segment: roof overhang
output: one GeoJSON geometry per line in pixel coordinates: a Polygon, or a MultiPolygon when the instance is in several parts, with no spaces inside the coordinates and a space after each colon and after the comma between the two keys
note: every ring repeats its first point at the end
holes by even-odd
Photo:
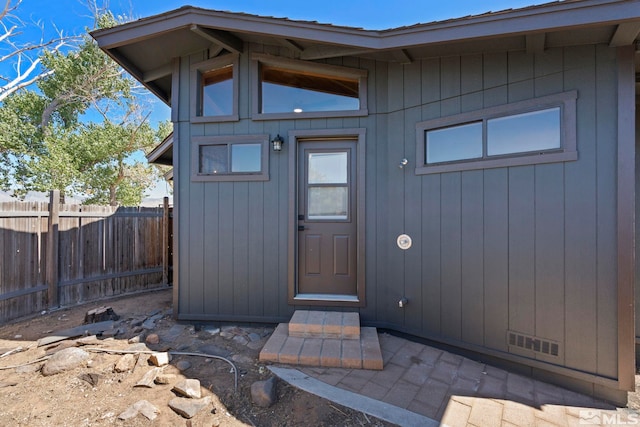
{"type": "Polygon", "coordinates": [[[343,56],[352,56],[394,62],[411,62],[419,59],[445,55],[511,50],[541,51],[551,47],[580,44],[603,43],[618,46],[636,43],[640,32],[640,0],[568,0],[535,6],[379,31],[293,20],[203,9],[189,6],[115,27],[91,32],[100,47],[150,90],[166,103],[170,103],[173,59],[207,49],[215,54],[221,51],[242,52],[246,45],[253,42],[284,47],[290,51],[290,56],[305,60],[315,60],[343,56]]]}
{"type": "Polygon", "coordinates": [[[169,135],[146,156],[148,163],[154,163],[163,165],[172,166],[173,162],[173,153],[172,149],[173,145],[173,131],[169,135]]]}

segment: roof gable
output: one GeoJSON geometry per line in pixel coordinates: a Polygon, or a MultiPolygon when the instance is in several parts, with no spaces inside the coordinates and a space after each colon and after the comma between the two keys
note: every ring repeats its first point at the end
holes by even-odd
{"type": "Polygon", "coordinates": [[[165,102],[169,103],[173,58],[210,48],[241,52],[246,43],[254,42],[286,47],[294,58],[313,60],[342,56],[356,56],[391,62],[410,62],[414,60],[446,54],[461,54],[497,50],[523,50],[534,51],[546,48],[571,44],[608,43],[614,46],[631,44],[636,40],[640,31],[640,0],[569,0],[540,5],[379,31],[287,19],[211,10],[188,6],[112,28],[94,31],[92,35],[103,49],[134,76],[165,102]]]}

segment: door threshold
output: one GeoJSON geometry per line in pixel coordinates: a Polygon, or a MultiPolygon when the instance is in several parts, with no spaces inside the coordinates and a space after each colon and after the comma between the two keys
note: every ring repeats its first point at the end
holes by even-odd
{"type": "Polygon", "coordinates": [[[295,301],[310,301],[333,302],[340,302],[357,303],[360,301],[356,295],[329,294],[320,294],[306,293],[304,294],[297,294],[294,298],[295,301]]]}

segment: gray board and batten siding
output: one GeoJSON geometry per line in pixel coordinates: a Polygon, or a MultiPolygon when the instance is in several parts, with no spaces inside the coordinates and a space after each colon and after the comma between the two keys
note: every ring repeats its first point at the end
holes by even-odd
{"type": "Polygon", "coordinates": [[[288,240],[295,231],[290,223],[291,175],[287,151],[295,149],[286,137],[282,153],[269,152],[269,180],[256,182],[198,182],[191,179],[191,140],[205,136],[267,134],[271,136],[325,132],[341,136],[340,129],[360,129],[366,138],[364,227],[365,306],[344,309],[358,310],[364,324],[388,328],[519,363],[541,377],[565,377],[566,383],[597,395],[620,401],[629,381],[619,377],[619,339],[618,298],[633,296],[618,290],[618,276],[627,267],[619,265],[619,221],[634,222],[627,216],[629,205],[619,205],[617,179],[628,179],[629,169],[619,171],[619,157],[633,156],[633,148],[616,144],[621,130],[632,136],[617,116],[620,106],[633,112],[633,97],[619,97],[620,86],[633,89],[633,75],[620,72],[621,64],[632,62],[633,49],[615,49],[602,44],[549,49],[535,53],[516,51],[433,58],[402,64],[351,57],[334,58],[317,62],[367,70],[367,116],[252,121],[251,53],[290,56],[288,49],[251,43],[239,58],[239,121],[220,123],[191,123],[191,66],[208,59],[206,51],[177,59],[173,93],[174,149],[178,243],[176,309],[179,319],[270,322],[287,321],[297,307],[288,303],[288,240]],[[577,161],[416,175],[416,126],[418,122],[569,91],[577,91],[577,161]],[[404,232],[413,238],[413,246],[404,252],[396,246],[396,237],[404,232]],[[410,161],[402,170],[397,165],[403,157],[410,161]],[[401,297],[409,301],[405,308],[397,308],[401,297]]]}
{"type": "Polygon", "coordinates": [[[92,33],[102,48],[164,101],[171,104],[174,127],[173,158],[176,208],[174,312],[180,319],[273,322],[288,320],[295,308],[308,307],[359,311],[365,324],[396,330],[501,359],[531,374],[619,402],[626,401],[625,391],[634,388],[634,298],[635,122],[634,58],[640,26],[639,0],[584,0],[549,4],[382,31],[372,31],[188,7],[92,33]],[[301,170],[296,150],[315,140],[357,142],[357,185],[357,294],[341,299],[295,296],[296,240],[303,237],[297,227],[296,179],[301,170]],[[357,72],[337,72],[347,80],[358,79],[359,109],[325,116],[316,112],[265,114],[259,112],[258,68],[252,60],[266,61],[267,69],[283,68],[313,74],[346,67],[357,72]],[[494,113],[530,105],[548,110],[550,99],[562,100],[563,142],[547,153],[498,159],[488,156],[487,130],[494,113]],[[285,137],[283,152],[268,151],[268,166],[253,181],[204,176],[193,158],[198,144],[228,136],[230,145],[245,137],[264,148],[277,134],[285,137]],[[482,158],[463,164],[430,166],[423,146],[433,124],[450,122],[489,113],[482,125],[482,158]],[[233,98],[237,103],[222,122],[193,116],[197,73],[207,73],[210,62],[233,62],[234,85],[233,98]],[[413,238],[412,248],[401,252],[395,241],[403,233],[413,238]]]}

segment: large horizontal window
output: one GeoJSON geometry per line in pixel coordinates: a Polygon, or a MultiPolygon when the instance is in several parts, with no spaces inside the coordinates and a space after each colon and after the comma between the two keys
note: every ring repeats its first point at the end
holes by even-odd
{"type": "Polygon", "coordinates": [[[269,119],[311,117],[330,117],[366,115],[366,71],[317,63],[287,59],[261,54],[253,54],[256,79],[256,96],[254,102],[254,119],[269,119]]]}
{"type": "Polygon", "coordinates": [[[192,179],[196,181],[245,181],[268,180],[268,135],[252,135],[248,136],[227,136],[205,137],[194,137],[192,147],[192,179]]]}
{"type": "Polygon", "coordinates": [[[573,91],[462,114],[417,123],[417,174],[436,173],[451,171],[577,160],[575,134],[576,130],[575,107],[577,92],[573,91]]]}
{"type": "Polygon", "coordinates": [[[191,67],[191,80],[192,84],[191,95],[191,122],[209,122],[232,121],[238,120],[238,105],[237,86],[238,74],[237,55],[229,54],[196,64],[191,67]]]}

